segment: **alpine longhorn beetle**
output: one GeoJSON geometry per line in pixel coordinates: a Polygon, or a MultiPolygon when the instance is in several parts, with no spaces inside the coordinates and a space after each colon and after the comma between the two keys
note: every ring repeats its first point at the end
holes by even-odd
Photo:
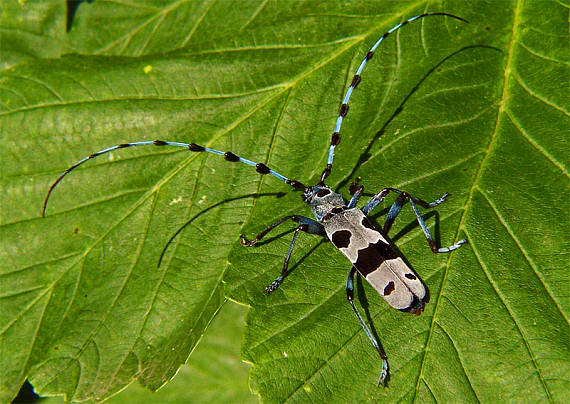
{"type": "Polygon", "coordinates": [[[272,230],[289,219],[299,224],[294,230],[293,236],[283,264],[281,275],[265,288],[264,293],[268,294],[277,289],[287,275],[288,265],[297,236],[300,231],[321,236],[330,241],[349,259],[352,265],[346,283],[347,298],[361,325],[382,360],[382,369],[377,385],[384,383],[388,374],[387,356],[363,320],[353,301],[355,272],[363,276],[391,307],[418,315],[424,310],[426,295],[425,286],[398,254],[385,238],[405,202],[409,202],[433,253],[448,253],[458,248],[467,241],[463,239],[448,247],[437,247],[417,207],[433,208],[444,202],[450,194],[446,193],[436,201],[428,203],[403,191],[393,188],[385,188],[371,198],[361,210],[356,205],[365,188],[355,182],[350,187],[351,199],[347,204],[342,195],[333,191],[324,181],[331,174],[335,148],[341,140],[340,127],[349,110],[348,103],[351,95],[361,81],[361,73],[381,42],[392,33],[410,22],[429,16],[446,16],[467,23],[463,18],[445,12],[432,12],[414,16],[392,27],[377,40],[360,64],[343,99],[330,142],[327,164],[318,183],[312,186],[306,186],[299,181],[290,179],[266,166],[238,156],[230,151],[224,152],[195,144],[160,140],[125,143],[105,148],[82,159],[63,172],[49,189],[43,205],[42,217],[45,217],[48,200],[54,188],[68,173],[89,160],[114,150],[135,146],[169,146],[182,147],[194,152],[206,152],[223,156],[227,161],[244,163],[255,168],[259,174],[271,174],[297,190],[303,191],[302,200],[309,205],[316,220],[300,215],[286,216],[266,228],[251,241],[240,235],[242,245],[249,247],[253,246],[272,230]],[[381,231],[377,231],[366,216],[391,192],[399,194],[388,213],[381,231]]]}

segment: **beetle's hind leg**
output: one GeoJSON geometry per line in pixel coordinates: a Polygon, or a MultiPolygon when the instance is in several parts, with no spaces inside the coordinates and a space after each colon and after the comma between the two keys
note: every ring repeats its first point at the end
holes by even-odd
{"type": "Polygon", "coordinates": [[[354,297],[354,276],[356,271],[354,267],[352,267],[349,273],[346,284],[346,288],[347,298],[361,325],[382,360],[382,368],[380,376],[378,382],[378,386],[384,383],[388,374],[388,367],[387,356],[364,322],[357,309],[353,301],[354,297]]]}

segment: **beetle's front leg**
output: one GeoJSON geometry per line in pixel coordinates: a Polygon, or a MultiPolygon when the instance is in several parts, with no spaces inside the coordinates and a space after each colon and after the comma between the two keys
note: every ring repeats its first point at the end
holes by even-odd
{"type": "Polygon", "coordinates": [[[241,243],[245,246],[250,247],[254,245],[273,229],[287,220],[291,220],[300,224],[296,228],[283,264],[281,275],[273,281],[270,285],[265,288],[264,293],[268,294],[277,289],[287,275],[288,265],[299,230],[307,233],[320,235],[326,237],[326,233],[323,225],[320,223],[310,218],[304,216],[294,215],[285,217],[276,222],[265,229],[251,241],[246,239],[245,236],[241,235],[241,243]]]}

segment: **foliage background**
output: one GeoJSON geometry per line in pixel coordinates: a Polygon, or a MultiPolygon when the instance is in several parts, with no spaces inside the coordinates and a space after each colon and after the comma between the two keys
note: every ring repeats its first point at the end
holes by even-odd
{"type": "MultiPolygon", "coordinates": [[[[453,401],[567,401],[569,388],[568,277],[568,3],[536,1],[281,2],[177,1],[97,1],[80,3],[68,29],[66,1],[2,0],[0,19],[0,130],[3,146],[0,151],[0,401],[9,402],[27,377],[41,395],[64,395],[71,400],[102,400],[136,380],[152,390],[169,381],[193,350],[227,296],[249,306],[240,357],[253,364],[248,383],[265,401],[453,401]],[[465,236],[470,244],[450,256],[432,256],[409,210],[400,217],[391,237],[428,287],[432,298],[421,318],[390,310],[367,285],[359,285],[359,298],[390,357],[391,378],[388,390],[374,387],[380,363],[346,303],[343,291],[348,264],[330,245],[310,237],[300,237],[287,282],[268,298],[260,292],[278,274],[290,234],[250,250],[239,246],[239,233],[254,234],[283,214],[309,213],[289,187],[218,158],[165,149],[127,150],[97,159],[67,178],[55,192],[46,219],[41,219],[41,205],[50,183],[73,162],[101,148],[126,141],[159,138],[194,142],[239,153],[308,183],[316,181],[325,163],[328,142],[341,97],[361,59],[375,39],[395,23],[420,12],[445,10],[471,20],[469,25],[434,16],[404,27],[378,50],[353,97],[329,184],[344,192],[357,175],[370,193],[391,185],[431,200],[448,190],[454,197],[427,218],[443,246],[465,236]],[[156,258],[176,228],[192,221],[169,248],[159,269],[156,258]]],[[[219,368],[203,391],[191,387],[195,401],[211,400],[211,391],[228,375],[219,368]]],[[[241,339],[235,321],[225,321],[210,330],[233,338],[222,350],[241,339]]],[[[195,365],[216,363],[215,349],[195,365]]],[[[243,384],[236,379],[235,397],[243,393],[243,384]]],[[[130,388],[115,399],[129,401],[130,388]]],[[[239,322],[240,313],[226,314],[239,322]]],[[[372,220],[383,223],[378,211],[372,220]]]]}

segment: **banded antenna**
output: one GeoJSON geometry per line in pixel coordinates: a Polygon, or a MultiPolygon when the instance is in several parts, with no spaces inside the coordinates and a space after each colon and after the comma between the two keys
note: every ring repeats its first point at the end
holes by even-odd
{"type": "Polygon", "coordinates": [[[361,74],[368,61],[372,59],[375,51],[382,41],[392,33],[410,22],[421,19],[428,16],[447,16],[463,22],[468,23],[468,21],[458,16],[442,12],[434,12],[432,13],[426,13],[414,16],[396,25],[383,34],[369,50],[358,68],[346,93],[341,106],[339,112],[330,142],[329,153],[326,167],[323,171],[321,175],[320,185],[324,185],[324,181],[331,173],[334,157],[334,153],[335,147],[339,144],[341,139],[340,130],[344,117],[347,115],[349,108],[348,104],[353,91],[357,87],[361,80],[361,74]]]}
{"type": "Polygon", "coordinates": [[[169,141],[155,140],[153,141],[145,141],[125,143],[105,148],[82,159],[64,171],[50,187],[43,204],[42,217],[45,217],[48,201],[53,190],[64,177],[72,171],[89,160],[112,151],[119,149],[137,146],[167,146],[182,147],[194,152],[207,152],[222,156],[228,161],[233,162],[240,162],[248,165],[254,167],[257,172],[261,174],[269,174],[277,178],[296,189],[303,190],[307,187],[297,180],[292,180],[273,170],[268,167],[263,163],[256,163],[250,160],[241,157],[229,151],[225,152],[192,143],[171,142],[169,141]]]}

